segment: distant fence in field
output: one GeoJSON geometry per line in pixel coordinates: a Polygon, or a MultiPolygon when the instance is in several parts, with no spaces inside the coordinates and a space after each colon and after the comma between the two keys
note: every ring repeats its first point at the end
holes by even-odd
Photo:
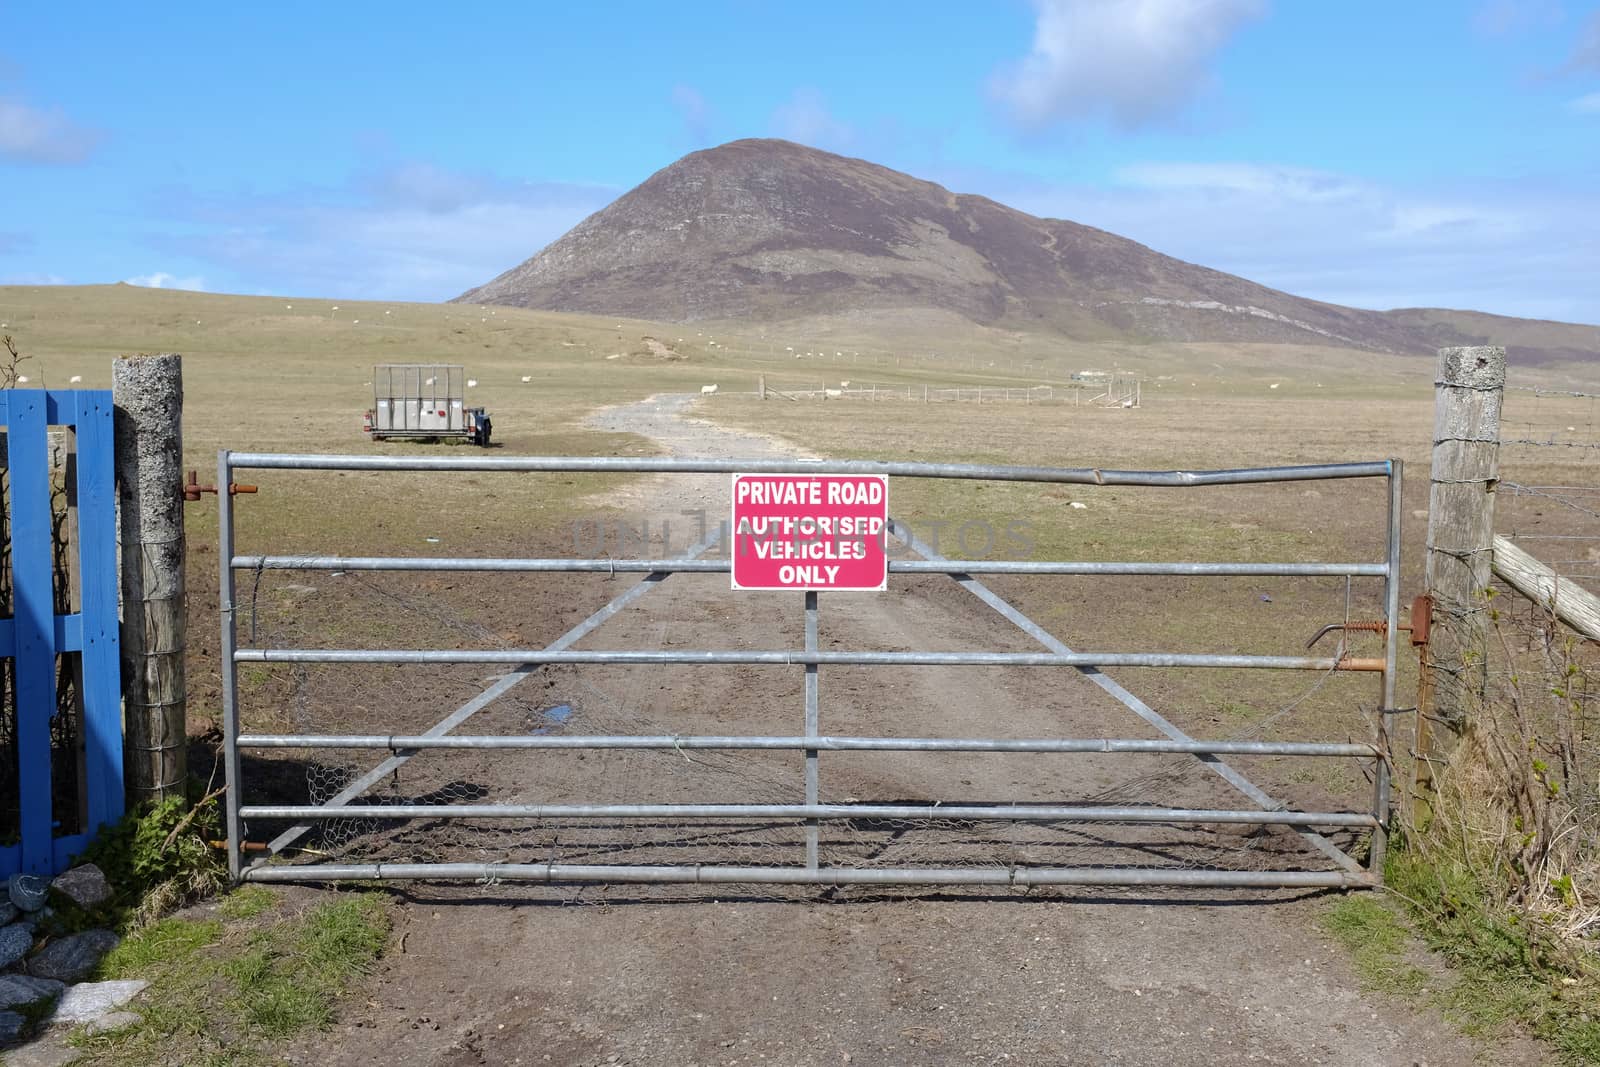
{"type": "Polygon", "coordinates": [[[796,361],[847,366],[912,369],[921,368],[937,368],[947,372],[964,370],[975,374],[987,372],[1018,376],[1060,373],[1059,365],[1041,358],[994,356],[985,357],[929,352],[900,352],[826,346],[808,347],[743,341],[732,343],[696,338],[694,343],[717,353],[763,363],[794,365],[796,361]]]}
{"type": "Polygon", "coordinates": [[[1131,375],[1064,385],[1050,384],[1033,386],[893,384],[843,381],[837,386],[815,381],[790,384],[771,381],[763,374],[758,380],[756,393],[761,399],[891,401],[933,403],[1008,403],[1119,407],[1128,408],[1139,407],[1142,399],[1142,382],[1131,375]]]}

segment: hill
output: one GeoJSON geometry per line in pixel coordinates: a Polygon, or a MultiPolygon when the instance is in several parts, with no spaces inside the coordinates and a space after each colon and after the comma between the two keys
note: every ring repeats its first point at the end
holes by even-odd
{"type": "Polygon", "coordinates": [[[1438,345],[1492,340],[1512,345],[1520,362],[1565,360],[1597,350],[1595,328],[1456,312],[1360,310],[1306,299],[1164,255],[1124,237],[1069,221],[1037,218],[980,196],[962,194],[875,164],[776,140],[742,140],[688,155],[657,173],[521,264],[456,300],[679,322],[706,320],[780,320],[852,312],[940,309],[986,326],[1059,334],[1078,340],[1312,343],[1390,352],[1428,352],[1438,345]]]}

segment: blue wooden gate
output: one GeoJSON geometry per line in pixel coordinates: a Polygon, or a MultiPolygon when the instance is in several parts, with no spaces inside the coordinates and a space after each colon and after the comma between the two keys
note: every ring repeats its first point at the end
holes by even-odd
{"type": "Polygon", "coordinates": [[[109,390],[0,390],[0,425],[5,431],[10,481],[7,503],[10,519],[13,617],[0,620],[0,657],[14,659],[13,724],[17,787],[15,835],[0,846],[0,876],[20,871],[50,873],[64,869],[73,856],[82,852],[100,826],[119,817],[124,807],[112,396],[109,390]],[[77,523],[76,556],[67,563],[78,578],[81,610],[56,615],[53,582],[49,425],[75,430],[77,523]],[[80,652],[82,724],[70,733],[82,742],[79,799],[82,808],[64,821],[52,782],[52,720],[58,713],[57,656],[80,652]]]}

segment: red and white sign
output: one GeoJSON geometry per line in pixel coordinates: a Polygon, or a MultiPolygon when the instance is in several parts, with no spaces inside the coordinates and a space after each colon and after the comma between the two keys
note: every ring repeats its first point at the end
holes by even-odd
{"type": "Polygon", "coordinates": [[[836,590],[885,590],[888,566],[885,542],[888,512],[887,477],[879,476],[734,474],[732,479],[733,589],[836,590]]]}

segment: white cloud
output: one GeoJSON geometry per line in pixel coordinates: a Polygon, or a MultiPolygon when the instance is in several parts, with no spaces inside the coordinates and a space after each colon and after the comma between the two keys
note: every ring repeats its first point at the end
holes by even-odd
{"type": "Polygon", "coordinates": [[[136,276],[125,279],[127,284],[143,287],[161,289],[171,289],[195,291],[205,291],[204,278],[197,276],[178,277],[160,270],[149,274],[136,276]]]}
{"type": "Polygon", "coordinates": [[[0,275],[0,285],[38,286],[43,285],[61,285],[68,284],[67,279],[61,276],[50,273],[34,272],[23,272],[4,275],[0,275]]]}
{"type": "Polygon", "coordinates": [[[819,148],[842,150],[850,147],[856,139],[856,132],[852,126],[834,117],[827,107],[824,97],[816,88],[805,87],[797,90],[789,100],[774,111],[770,125],[778,135],[789,140],[819,148]]]}
{"type": "Polygon", "coordinates": [[[1121,128],[1135,128],[1175,116],[1212,82],[1208,64],[1238,29],[1264,12],[1265,0],[1034,0],[1037,16],[1032,49],[1026,57],[1001,69],[991,81],[991,91],[1021,126],[1036,131],[1068,120],[1105,117],[1121,128]]]}
{"type": "Polygon", "coordinates": [[[1567,71],[1600,71],[1600,10],[1596,10],[1587,20],[1579,35],[1567,64],[1567,71]]]}
{"type": "Polygon", "coordinates": [[[1573,111],[1580,114],[1600,114],[1600,92],[1594,92],[1570,101],[1568,106],[1573,111]]]}
{"type": "Polygon", "coordinates": [[[451,171],[427,163],[409,162],[356,175],[344,186],[293,189],[266,196],[207,196],[188,189],[167,190],[156,210],[183,225],[152,236],[149,242],[161,251],[215,264],[220,273],[244,279],[239,288],[287,294],[426,301],[449,298],[488,280],[530,256],[616,196],[616,190],[596,186],[509,181],[491,176],[451,171]]]}
{"type": "Polygon", "coordinates": [[[703,93],[689,86],[680,84],[674,86],[671,92],[671,104],[678,111],[683,124],[685,134],[690,143],[698,147],[710,142],[709,130],[711,118],[711,109],[703,93]]]}
{"type": "Polygon", "coordinates": [[[1494,38],[1511,36],[1528,31],[1547,28],[1560,24],[1564,14],[1559,0],[1483,0],[1471,18],[1472,28],[1482,36],[1494,38]]]}
{"type": "Polygon", "coordinates": [[[1237,163],[1145,163],[1122,168],[1118,175],[1124,183],[1151,189],[1196,189],[1272,196],[1295,201],[1320,202],[1347,199],[1360,194],[1360,184],[1346,177],[1308,168],[1237,163]]]}
{"type": "Polygon", "coordinates": [[[66,165],[80,163],[87,159],[101,140],[101,134],[74,124],[58,109],[43,110],[31,106],[14,96],[0,97],[0,161],[21,163],[66,165]]]}

